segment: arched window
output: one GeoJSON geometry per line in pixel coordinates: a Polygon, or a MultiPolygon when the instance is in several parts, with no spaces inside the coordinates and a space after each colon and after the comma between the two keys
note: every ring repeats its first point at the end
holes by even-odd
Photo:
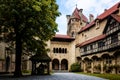
{"type": "Polygon", "coordinates": [[[58,48],[56,48],[56,53],[58,53],[58,48]]]}
{"type": "Polygon", "coordinates": [[[56,53],[56,49],[54,47],[53,49],[53,53],[56,53]]]}
{"type": "Polygon", "coordinates": [[[59,48],[59,53],[61,53],[61,48],[59,48]]]}
{"type": "Polygon", "coordinates": [[[64,48],[62,48],[62,53],[65,53],[64,48]]]}

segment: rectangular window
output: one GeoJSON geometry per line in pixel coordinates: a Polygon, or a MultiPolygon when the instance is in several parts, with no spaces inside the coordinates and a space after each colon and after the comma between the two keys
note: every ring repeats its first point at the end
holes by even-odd
{"type": "Polygon", "coordinates": [[[90,50],[94,49],[93,48],[93,45],[90,45],[90,50]]]}
{"type": "Polygon", "coordinates": [[[111,38],[111,43],[119,42],[118,41],[118,35],[116,34],[117,35],[112,35],[111,38]]]}
{"type": "Polygon", "coordinates": [[[98,48],[105,46],[105,42],[101,41],[99,41],[98,44],[98,48]]]}

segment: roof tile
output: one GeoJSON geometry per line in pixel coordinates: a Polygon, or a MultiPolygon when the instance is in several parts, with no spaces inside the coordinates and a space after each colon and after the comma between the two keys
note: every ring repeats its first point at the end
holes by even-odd
{"type": "Polygon", "coordinates": [[[105,38],[106,36],[107,35],[103,34],[101,35],[100,35],[96,37],[93,38],[81,43],[76,45],[77,47],[81,47],[86,45],[97,41],[105,38]]]}
{"type": "Polygon", "coordinates": [[[112,17],[119,22],[120,22],[120,16],[119,15],[111,14],[112,17]]]}
{"type": "MultiPolygon", "coordinates": [[[[117,11],[119,6],[120,2],[119,2],[112,7],[104,12],[95,19],[97,19],[103,20],[104,19],[116,11],[117,11]]],[[[88,24],[82,28],[81,29],[78,33],[79,33],[86,30],[91,27],[95,24],[95,20],[94,21],[88,24]]]]}

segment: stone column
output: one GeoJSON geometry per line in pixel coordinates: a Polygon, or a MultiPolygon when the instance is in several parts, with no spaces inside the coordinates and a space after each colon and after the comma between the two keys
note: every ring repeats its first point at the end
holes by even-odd
{"type": "Polygon", "coordinates": [[[59,64],[59,71],[61,71],[61,64],[59,64]]]}
{"type": "Polygon", "coordinates": [[[105,73],[104,72],[103,67],[104,66],[103,63],[104,62],[102,58],[101,61],[101,74],[105,73]]]}
{"type": "Polygon", "coordinates": [[[91,73],[94,73],[94,62],[92,60],[91,67],[91,73]]]}
{"type": "Polygon", "coordinates": [[[52,70],[52,62],[49,62],[49,66],[51,72],[52,70]]]}
{"type": "Polygon", "coordinates": [[[83,69],[85,73],[87,73],[86,68],[86,63],[84,61],[83,65],[84,65],[83,69]]]}

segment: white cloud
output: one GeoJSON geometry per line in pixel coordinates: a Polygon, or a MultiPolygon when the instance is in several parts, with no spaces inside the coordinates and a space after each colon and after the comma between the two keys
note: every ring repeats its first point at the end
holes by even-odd
{"type": "Polygon", "coordinates": [[[67,23],[66,16],[67,15],[63,14],[61,16],[57,18],[56,22],[58,23],[58,28],[59,32],[56,32],[60,34],[65,34],[66,33],[67,23]]]}
{"type": "Polygon", "coordinates": [[[59,28],[59,33],[67,34],[65,33],[67,32],[63,30],[66,30],[67,26],[66,23],[67,25],[66,19],[66,15],[71,14],[72,14],[72,13],[74,10],[76,6],[77,3],[77,7],[80,9],[81,7],[83,10],[83,14],[85,14],[88,18],[89,14],[93,14],[96,18],[97,15],[99,15],[104,12],[104,9],[107,9],[111,7],[117,3],[118,2],[120,1],[118,0],[62,0],[60,1],[60,5],[61,5],[63,6],[58,6],[63,9],[65,9],[63,11],[65,12],[60,12],[65,14],[62,14],[59,18],[58,17],[56,21],[57,21],[59,27],[58,30],[59,28]]]}

